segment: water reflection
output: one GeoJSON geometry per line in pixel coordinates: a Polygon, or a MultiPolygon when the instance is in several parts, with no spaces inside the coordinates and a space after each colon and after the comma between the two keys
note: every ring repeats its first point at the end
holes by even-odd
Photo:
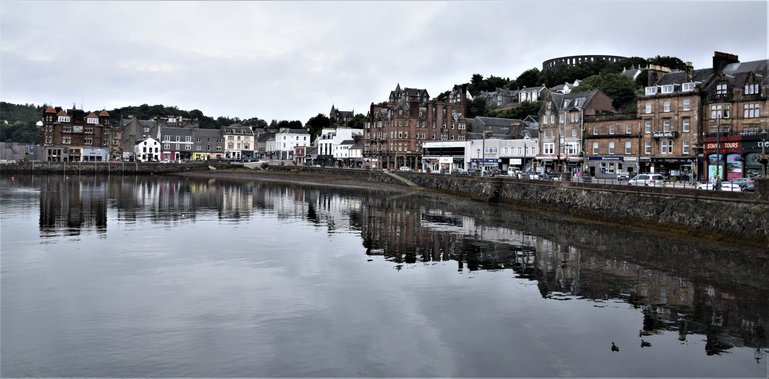
{"type": "MultiPolygon", "coordinates": [[[[743,248],[655,234],[614,225],[577,222],[505,207],[480,204],[457,199],[369,190],[337,188],[332,189],[258,182],[239,182],[216,179],[201,180],[171,177],[2,177],[2,188],[39,188],[40,234],[43,238],[92,232],[103,235],[108,227],[108,213],[121,223],[130,225],[140,219],[159,225],[194,223],[203,216],[234,223],[262,214],[271,214],[284,221],[303,220],[330,233],[354,233],[359,235],[366,255],[387,260],[396,269],[433,262],[455,262],[458,272],[469,273],[482,270],[508,271],[515,277],[531,281],[545,300],[560,301],[587,300],[600,307],[611,301],[620,300],[634,306],[643,316],[638,328],[640,347],[654,349],[649,337],[676,338],[682,344],[694,337],[706,340],[704,355],[722,354],[736,347],[763,348],[768,345],[769,309],[769,261],[764,253],[743,248]]],[[[3,194],[3,203],[15,201],[14,195],[3,194]]],[[[760,349],[755,356],[758,362],[765,358],[760,349]]]]}

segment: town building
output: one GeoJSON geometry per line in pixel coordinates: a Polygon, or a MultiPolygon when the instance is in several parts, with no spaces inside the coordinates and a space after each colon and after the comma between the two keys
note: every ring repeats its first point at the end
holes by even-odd
{"type": "Polygon", "coordinates": [[[584,117],[584,144],[585,148],[584,155],[585,176],[607,179],[616,179],[619,172],[628,172],[630,177],[641,172],[642,161],[646,163],[643,172],[648,172],[650,159],[649,155],[643,154],[643,135],[640,125],[640,121],[636,113],[605,113],[584,117]]]}
{"type": "Polygon", "coordinates": [[[109,144],[110,140],[110,116],[108,112],[102,111],[97,114],[74,108],[69,110],[57,107],[48,106],[44,112],[42,129],[43,149],[42,155],[46,161],[53,161],[76,162],[80,161],[105,162],[109,160],[110,152],[109,144]]]}
{"type": "Polygon", "coordinates": [[[391,93],[387,102],[371,105],[364,128],[364,155],[374,167],[391,169],[406,166],[416,170],[421,159],[423,143],[431,141],[464,141],[467,129],[465,117],[469,95],[463,86],[455,87],[445,97],[431,100],[426,89],[401,88],[399,83],[391,93]]]}
{"type": "Polygon", "coordinates": [[[133,154],[136,161],[141,162],[156,162],[160,161],[160,142],[155,139],[151,137],[147,137],[143,139],[138,141],[134,147],[133,154]]]}
{"type": "Polygon", "coordinates": [[[354,110],[350,111],[342,111],[336,108],[333,104],[329,113],[329,117],[332,127],[345,127],[349,125],[347,124],[354,119],[354,110]]]}
{"type": "Polygon", "coordinates": [[[536,157],[538,167],[542,168],[544,172],[569,172],[575,174],[579,172],[584,172],[584,128],[583,121],[585,117],[614,113],[611,99],[600,91],[595,90],[584,92],[571,92],[567,94],[546,91],[543,100],[543,104],[539,113],[540,128],[539,139],[539,153],[536,157]]]}
{"type": "Polygon", "coordinates": [[[233,160],[237,160],[250,159],[255,157],[255,140],[253,131],[250,127],[239,124],[233,124],[228,126],[222,127],[221,132],[224,139],[224,159],[233,160]]]}
{"type": "Polygon", "coordinates": [[[304,129],[293,129],[283,128],[267,139],[265,143],[266,147],[266,155],[272,159],[288,160],[292,160],[296,146],[311,146],[310,135],[308,131],[304,129]]]}

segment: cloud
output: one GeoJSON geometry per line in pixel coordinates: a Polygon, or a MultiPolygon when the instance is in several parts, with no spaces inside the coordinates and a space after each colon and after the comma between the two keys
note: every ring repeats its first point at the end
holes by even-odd
{"type": "Polygon", "coordinates": [[[543,60],[561,56],[591,54],[650,57],[669,54],[694,63],[696,68],[708,67],[714,50],[738,54],[743,61],[767,59],[767,3],[759,1],[734,2],[728,1],[604,1],[354,2],[26,2],[10,0],[0,6],[0,87],[4,101],[67,104],[82,97],[95,105],[122,102],[173,105],[183,109],[199,109],[209,116],[252,117],[306,121],[311,116],[329,111],[331,105],[365,114],[370,103],[384,101],[396,85],[426,89],[433,96],[467,80],[475,73],[515,78],[529,68],[540,68],[543,60]]]}

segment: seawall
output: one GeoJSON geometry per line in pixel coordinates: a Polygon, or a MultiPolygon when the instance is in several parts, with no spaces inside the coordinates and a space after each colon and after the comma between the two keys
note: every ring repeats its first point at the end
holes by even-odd
{"type": "Polygon", "coordinates": [[[142,163],[75,163],[22,162],[0,165],[0,174],[86,174],[135,175],[193,173],[197,176],[205,175],[213,169],[217,176],[233,174],[240,178],[258,180],[263,179],[323,183],[333,183],[335,178],[354,181],[373,186],[384,184],[401,187],[405,190],[425,190],[462,196],[476,200],[532,208],[570,216],[591,219],[619,225],[635,225],[647,228],[681,232],[707,240],[721,240],[769,249],[769,180],[756,180],[756,192],[729,192],[676,188],[637,187],[624,184],[602,184],[516,179],[505,177],[482,178],[476,177],[405,172],[389,173],[377,170],[364,170],[321,168],[297,166],[270,166],[265,170],[242,168],[219,162],[174,164],[142,163]],[[398,178],[403,178],[417,186],[413,187],[398,178]]]}

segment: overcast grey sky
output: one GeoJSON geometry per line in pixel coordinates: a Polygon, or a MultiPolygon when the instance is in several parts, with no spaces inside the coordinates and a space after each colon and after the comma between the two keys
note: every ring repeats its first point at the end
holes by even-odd
{"type": "Polygon", "coordinates": [[[714,50],[737,54],[741,61],[767,59],[767,1],[567,1],[545,0],[528,1],[370,2],[264,2],[26,1],[0,0],[0,100],[16,103],[41,103],[70,107],[74,102],[88,110],[110,109],[130,105],[161,104],[187,110],[198,109],[210,116],[306,121],[319,113],[328,114],[331,105],[365,115],[371,102],[385,101],[394,86],[425,88],[433,97],[457,84],[468,82],[474,73],[514,78],[525,70],[540,67],[544,60],[561,56],[591,54],[650,57],[670,55],[692,62],[696,68],[709,68],[714,50]]]}

